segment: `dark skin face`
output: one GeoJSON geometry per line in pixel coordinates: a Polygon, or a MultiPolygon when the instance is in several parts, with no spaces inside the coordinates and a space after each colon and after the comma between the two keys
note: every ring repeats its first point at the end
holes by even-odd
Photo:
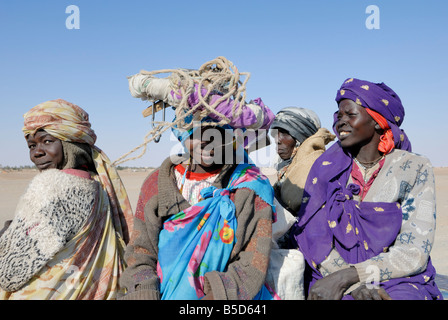
{"type": "Polygon", "coordinates": [[[44,131],[40,130],[33,135],[27,135],[26,139],[30,154],[30,160],[35,164],[37,168],[41,171],[53,168],[62,169],[64,159],[64,155],[61,140],[56,138],[44,131]]]}
{"type": "Polygon", "coordinates": [[[204,127],[199,129],[200,131],[200,135],[193,134],[185,141],[185,145],[192,159],[192,163],[190,170],[197,173],[211,172],[220,168],[224,165],[222,154],[224,154],[224,130],[217,127],[204,127]]]}
{"type": "Polygon", "coordinates": [[[337,114],[338,119],[335,127],[342,147],[349,150],[352,155],[360,161],[369,162],[378,159],[381,155],[378,148],[382,131],[378,125],[367,112],[364,107],[360,106],[353,101],[346,98],[339,103],[339,110],[337,114]]]}
{"type": "Polygon", "coordinates": [[[275,138],[277,150],[278,155],[279,155],[282,160],[286,160],[290,159],[293,151],[296,145],[296,140],[285,130],[281,128],[275,128],[279,131],[275,138]]]}
{"type": "MultiPolygon", "coordinates": [[[[336,131],[342,147],[349,150],[351,154],[361,162],[371,162],[381,157],[378,147],[382,130],[367,112],[364,107],[357,105],[354,101],[346,99],[339,102],[339,110],[337,114],[338,119],[335,125],[336,131]]],[[[311,289],[308,298],[310,300],[340,300],[343,296],[344,292],[352,285],[360,281],[355,267],[350,267],[335,272],[321,279],[317,280],[311,289]]],[[[380,288],[372,288],[362,285],[351,294],[354,299],[365,300],[389,300],[391,299],[384,289],[380,288]]]]}
{"type": "MultiPolygon", "coordinates": [[[[185,145],[192,159],[191,172],[200,173],[210,172],[222,168],[224,164],[223,157],[216,153],[220,153],[224,154],[225,149],[224,142],[224,130],[217,127],[203,127],[199,129],[200,131],[200,136],[192,135],[185,141],[185,145]],[[220,139],[216,139],[220,136],[220,139]]],[[[215,300],[211,291],[210,293],[203,297],[203,300],[215,300]]]]}

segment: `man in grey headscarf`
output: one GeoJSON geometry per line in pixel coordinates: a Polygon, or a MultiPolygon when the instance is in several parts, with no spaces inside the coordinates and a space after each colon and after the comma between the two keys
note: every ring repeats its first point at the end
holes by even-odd
{"type": "Polygon", "coordinates": [[[272,224],[272,246],[268,271],[266,279],[268,284],[284,299],[304,300],[303,275],[305,264],[304,257],[300,251],[295,249],[288,249],[288,236],[290,227],[296,222],[296,216],[302,202],[303,190],[307,177],[313,163],[325,150],[325,145],[335,138],[327,129],[322,128],[319,118],[315,112],[305,108],[290,107],[279,110],[271,126],[271,134],[275,139],[279,161],[276,167],[278,174],[278,179],[274,185],[276,212],[277,217],[276,222],[272,224]]]}
{"type": "Polygon", "coordinates": [[[325,145],[334,140],[335,136],[326,129],[321,127],[320,119],[315,112],[305,108],[291,107],[287,107],[278,112],[271,126],[271,133],[275,139],[277,148],[277,152],[280,158],[276,168],[278,171],[278,180],[274,186],[277,200],[294,215],[298,212],[302,200],[303,190],[308,173],[313,163],[325,150],[325,145]]]}

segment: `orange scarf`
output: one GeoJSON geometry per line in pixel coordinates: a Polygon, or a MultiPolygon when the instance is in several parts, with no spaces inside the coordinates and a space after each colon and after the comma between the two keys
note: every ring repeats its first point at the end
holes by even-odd
{"type": "Polygon", "coordinates": [[[369,114],[379,125],[384,131],[383,135],[381,135],[379,144],[378,149],[381,152],[385,155],[389,153],[394,149],[395,145],[394,139],[392,131],[389,126],[386,119],[380,114],[368,108],[364,108],[369,114]]]}

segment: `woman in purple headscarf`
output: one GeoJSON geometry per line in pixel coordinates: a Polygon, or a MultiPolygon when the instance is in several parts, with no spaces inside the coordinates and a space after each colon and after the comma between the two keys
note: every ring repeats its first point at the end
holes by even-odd
{"type": "Polygon", "coordinates": [[[411,152],[411,145],[405,133],[399,128],[404,118],[404,108],[398,95],[384,83],[373,83],[352,78],[346,80],[338,91],[336,98],[339,109],[334,115],[334,130],[339,140],[317,159],[311,170],[305,187],[304,202],[298,215],[299,220],[292,229],[292,239],[302,252],[307,262],[306,283],[309,299],[443,299],[436,285],[434,279],[436,273],[429,255],[434,241],[435,227],[435,190],[433,170],[428,159],[411,152]]]}

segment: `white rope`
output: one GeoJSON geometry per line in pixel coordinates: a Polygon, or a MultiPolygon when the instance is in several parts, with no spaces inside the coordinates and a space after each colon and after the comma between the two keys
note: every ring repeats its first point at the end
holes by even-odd
{"type": "Polygon", "coordinates": [[[185,118],[193,114],[197,118],[201,119],[212,113],[219,117],[221,120],[214,125],[223,125],[229,123],[230,119],[214,109],[222,102],[233,98],[232,109],[232,116],[237,117],[241,114],[246,96],[246,85],[250,77],[250,73],[240,73],[233,63],[223,57],[219,57],[202,65],[198,70],[178,69],[167,69],[149,72],[144,70],[137,74],[128,78],[130,91],[132,96],[144,100],[155,101],[162,100],[175,108],[176,121],[172,122],[158,122],[156,126],[145,135],[143,143],[129,151],[113,162],[114,166],[122,163],[140,158],[145,154],[148,144],[168,129],[174,127],[186,130],[191,128],[193,122],[185,122],[185,118]],[[198,94],[199,102],[193,106],[188,105],[188,97],[195,91],[195,85],[199,87],[198,94]],[[222,96],[209,105],[209,97],[217,92],[222,96]],[[139,149],[143,149],[139,155],[131,158],[127,158],[139,149]],[[170,74],[167,78],[156,78],[160,74],[170,74]],[[201,87],[207,90],[206,94],[202,96],[201,87]],[[174,97],[171,96],[171,90],[175,93],[174,97]],[[245,78],[241,82],[241,76],[245,78]]]}

